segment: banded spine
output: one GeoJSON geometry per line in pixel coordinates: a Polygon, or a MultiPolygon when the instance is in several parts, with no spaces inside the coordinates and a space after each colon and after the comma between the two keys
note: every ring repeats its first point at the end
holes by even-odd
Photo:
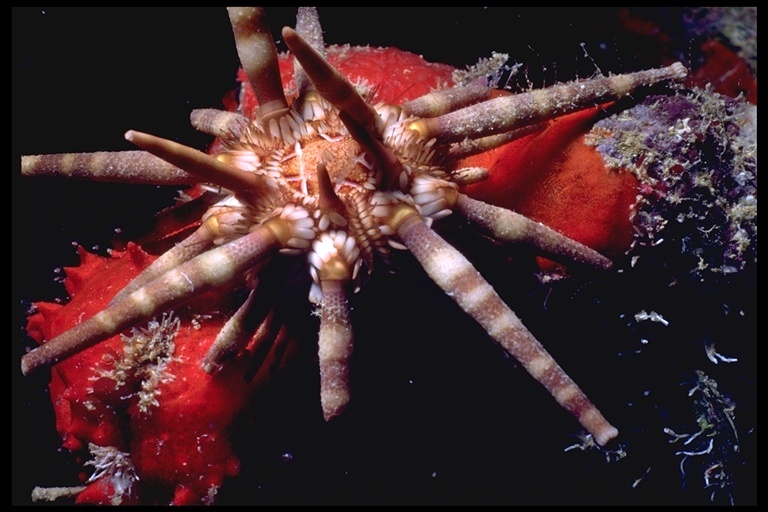
{"type": "Polygon", "coordinates": [[[552,357],[465,257],[427,226],[420,216],[414,214],[404,218],[397,229],[398,235],[434,282],[456,301],[459,306],[482,326],[495,341],[520,362],[527,371],[548,390],[560,405],[573,415],[601,446],[618,435],[618,430],[607,421],[597,408],[552,357]]]}
{"type": "Polygon", "coordinates": [[[269,226],[260,226],[250,234],[232,242],[202,254],[170,270],[84,322],[45,343],[22,357],[22,373],[26,375],[35,368],[55,362],[87,348],[122,331],[154,316],[158,313],[175,306],[196,294],[227,283],[236,278],[238,274],[277,251],[281,245],[280,239],[269,226]]]}

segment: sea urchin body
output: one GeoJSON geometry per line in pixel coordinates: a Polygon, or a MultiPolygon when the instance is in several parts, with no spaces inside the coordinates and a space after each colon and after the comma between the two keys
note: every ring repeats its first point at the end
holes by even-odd
{"type": "Polygon", "coordinates": [[[218,201],[208,208],[193,232],[146,267],[96,314],[42,344],[21,359],[23,374],[58,362],[179,307],[204,294],[246,289],[247,298],[225,323],[195,366],[213,382],[230,360],[252,345],[278,346],[282,338],[280,325],[274,326],[263,284],[276,259],[303,257],[313,282],[308,294],[320,317],[319,337],[320,393],[324,418],[330,420],[343,412],[352,396],[348,371],[354,338],[350,307],[351,294],[365,283],[367,276],[385,265],[393,250],[409,250],[431,279],[511,355],[603,446],[618,433],[465,257],[431,227],[450,215],[460,215],[501,244],[525,242],[552,259],[609,270],[612,262],[593,250],[519,214],[469,198],[460,187],[484,178],[486,170],[456,168],[456,162],[467,155],[502,144],[520,128],[629,94],[636,88],[686,76],[680,63],[665,68],[577,82],[504,98],[488,99],[490,88],[474,85],[434,92],[398,105],[370,103],[374,92],[357,87],[326,62],[317,12],[300,8],[296,30],[283,28],[282,36],[295,58],[295,90],[284,91],[273,41],[261,9],[229,9],[239,56],[260,108],[253,115],[209,110],[192,112],[193,126],[219,138],[219,150],[212,156],[159,137],[131,130],[124,135],[142,151],[94,154],[29,156],[22,158],[23,175],[74,175],[87,178],[170,185],[203,183],[215,187],[218,201]]]}

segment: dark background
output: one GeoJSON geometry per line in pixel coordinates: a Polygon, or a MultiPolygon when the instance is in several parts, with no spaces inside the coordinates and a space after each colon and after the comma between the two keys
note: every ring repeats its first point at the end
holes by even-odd
{"type": "MultiPolygon", "coordinates": [[[[356,345],[353,380],[354,402],[344,419],[327,425],[322,422],[317,399],[316,370],[311,360],[299,361],[253,406],[252,419],[232,436],[243,463],[240,477],[228,480],[219,493],[219,503],[467,504],[709,504],[711,496],[693,467],[682,477],[677,445],[670,445],[662,427],[696,430],[689,391],[696,368],[707,372],[735,402],[742,453],[732,461],[736,504],[756,504],[756,280],[754,272],[702,282],[683,280],[675,288],[652,270],[584,276],[549,288],[538,283],[526,257],[517,256],[518,265],[507,266],[508,251],[491,252],[485,242],[455,226],[445,236],[469,246],[468,254],[532,331],[618,427],[627,458],[607,465],[601,453],[562,450],[577,442],[578,425],[418,271],[408,258],[399,259],[395,277],[381,271],[355,299],[356,345]],[[704,355],[704,339],[712,339],[723,354],[741,358],[738,364],[714,366],[704,355]],[[632,323],[631,317],[641,309],[660,311],[671,325],[632,323]]],[[[11,373],[13,377],[13,504],[27,504],[32,486],[76,485],[81,466],[59,448],[44,373],[21,379],[17,361],[31,341],[24,336],[24,313],[32,301],[66,297],[53,269],[79,263],[72,242],[104,252],[116,227],[127,228],[171,203],[176,191],[161,188],[18,178],[20,154],[132,149],[122,134],[133,127],[203,149],[210,140],[189,127],[188,116],[193,108],[216,107],[233,85],[238,62],[225,9],[13,9],[12,37],[13,81],[12,115],[13,301],[11,373]]],[[[537,86],[594,74],[596,65],[604,74],[651,67],[661,61],[660,48],[621,27],[617,9],[521,9],[495,8],[365,9],[320,9],[326,42],[400,47],[462,68],[499,50],[526,64],[526,79],[537,86]]],[[[293,8],[267,10],[272,27],[295,24],[293,8]]],[[[645,11],[656,20],[677,20],[677,9],[645,11]]],[[[296,312],[307,317],[307,332],[316,328],[306,309],[296,312]]],[[[695,62],[695,43],[681,53],[695,62]]]]}

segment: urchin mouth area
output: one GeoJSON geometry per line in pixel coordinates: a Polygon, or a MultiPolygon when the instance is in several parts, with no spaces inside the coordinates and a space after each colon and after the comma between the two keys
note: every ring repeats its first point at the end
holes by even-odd
{"type": "Polygon", "coordinates": [[[355,189],[376,187],[377,183],[373,169],[367,161],[360,145],[348,136],[340,135],[335,137],[319,136],[296,144],[293,152],[283,157],[282,162],[281,174],[284,180],[293,186],[301,194],[316,197],[319,193],[317,170],[320,165],[324,166],[331,182],[334,186],[336,193],[343,197],[351,188],[355,189]]]}

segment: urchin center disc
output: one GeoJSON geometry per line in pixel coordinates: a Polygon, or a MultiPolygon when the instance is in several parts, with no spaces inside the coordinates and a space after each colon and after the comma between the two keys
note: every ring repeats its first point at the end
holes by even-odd
{"type": "Polygon", "coordinates": [[[292,156],[284,162],[283,175],[288,183],[302,193],[313,195],[318,195],[317,169],[319,164],[324,164],[338,194],[343,195],[349,190],[363,186],[367,183],[373,183],[374,172],[366,160],[360,145],[349,136],[327,137],[318,136],[298,143],[292,156]]]}

